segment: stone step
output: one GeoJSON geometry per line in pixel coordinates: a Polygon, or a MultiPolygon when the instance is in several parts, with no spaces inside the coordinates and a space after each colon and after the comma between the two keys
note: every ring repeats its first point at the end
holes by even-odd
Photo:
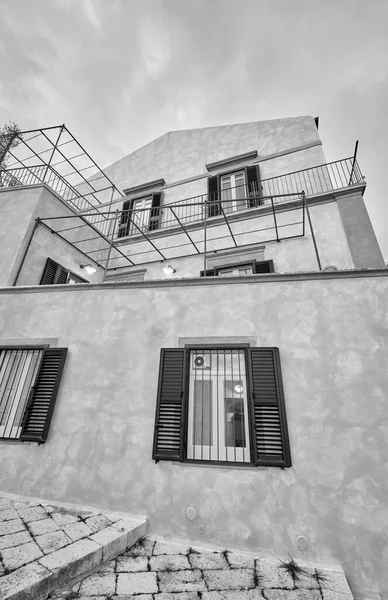
{"type": "MultiPolygon", "coordinates": [[[[116,557],[132,546],[146,534],[147,526],[146,520],[142,520],[123,518],[112,515],[107,518],[103,515],[93,515],[89,512],[86,521],[91,525],[103,517],[110,524],[81,539],[74,541],[59,549],[42,553],[43,541],[44,535],[35,537],[33,541],[0,551],[6,571],[0,578],[0,600],[45,600],[53,591],[67,586],[70,582],[74,582],[97,570],[105,563],[116,557]],[[15,555],[17,561],[18,555],[26,564],[7,572],[7,560],[11,561],[15,555]],[[36,547],[40,550],[38,556],[27,554],[36,547]]],[[[29,534],[33,536],[34,526],[37,531],[39,523],[45,519],[24,524],[28,529],[29,534]]],[[[6,531],[6,524],[13,522],[17,519],[10,519],[3,523],[6,531]]],[[[64,515],[69,513],[60,512],[65,521],[64,515]]],[[[8,517],[16,516],[8,513],[8,517]]],[[[83,524],[77,523],[79,527],[83,524]]]]}

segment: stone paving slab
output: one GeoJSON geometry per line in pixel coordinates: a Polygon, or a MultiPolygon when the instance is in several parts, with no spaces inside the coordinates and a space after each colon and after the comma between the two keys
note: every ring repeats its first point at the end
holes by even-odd
{"type": "MultiPolygon", "coordinates": [[[[90,599],[89,587],[110,579],[111,584],[106,594],[116,591],[116,572],[102,562],[115,558],[136,543],[139,538],[145,535],[147,526],[145,520],[126,519],[119,515],[108,517],[100,513],[95,513],[74,507],[70,508],[46,504],[33,500],[21,500],[12,498],[0,497],[0,600],[46,600],[50,593],[65,586],[76,578],[80,578],[101,567],[104,576],[98,574],[92,582],[84,585],[90,599]],[[110,576],[104,573],[110,570],[110,576]]],[[[93,594],[100,595],[97,589],[93,594]]]]}
{"type": "Polygon", "coordinates": [[[305,571],[295,582],[281,566],[281,560],[241,555],[226,550],[218,552],[194,549],[189,546],[153,540],[147,536],[117,558],[103,565],[97,574],[92,574],[71,589],[53,595],[52,599],[103,600],[352,600],[353,598],[343,571],[325,569],[319,566],[319,570],[324,576],[324,581],[317,580],[316,576],[318,565],[300,565],[305,571]]]}

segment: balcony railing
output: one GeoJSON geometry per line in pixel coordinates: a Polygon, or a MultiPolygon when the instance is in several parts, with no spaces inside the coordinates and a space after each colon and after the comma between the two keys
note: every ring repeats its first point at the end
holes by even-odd
{"type": "Polygon", "coordinates": [[[364,180],[356,160],[353,157],[275,177],[262,180],[258,182],[228,188],[212,194],[206,194],[185,199],[171,205],[167,204],[159,208],[151,207],[122,211],[118,221],[116,230],[118,238],[140,235],[144,233],[201,223],[208,219],[213,221],[215,217],[231,217],[265,206],[271,206],[300,199],[302,194],[309,197],[364,183],[364,180]]]}

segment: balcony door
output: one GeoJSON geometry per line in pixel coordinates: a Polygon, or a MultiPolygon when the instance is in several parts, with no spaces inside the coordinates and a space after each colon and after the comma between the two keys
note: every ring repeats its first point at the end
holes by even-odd
{"type": "Polygon", "coordinates": [[[247,209],[246,179],[245,176],[245,171],[239,171],[237,172],[225,175],[220,178],[221,198],[223,210],[227,213],[247,209]]]}
{"type": "Polygon", "coordinates": [[[152,196],[138,199],[133,202],[132,209],[131,218],[133,222],[131,225],[130,234],[135,234],[139,232],[134,223],[143,231],[148,231],[148,229],[150,218],[150,213],[152,206],[152,196]]]}

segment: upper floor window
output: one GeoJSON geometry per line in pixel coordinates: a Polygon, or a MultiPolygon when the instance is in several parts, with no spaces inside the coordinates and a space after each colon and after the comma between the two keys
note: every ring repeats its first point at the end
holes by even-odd
{"type": "MultiPolygon", "coordinates": [[[[206,276],[239,276],[255,274],[272,273],[274,272],[274,267],[273,260],[257,261],[252,259],[252,261],[241,263],[222,266],[206,270],[206,276]]],[[[199,272],[202,278],[205,275],[204,271],[199,272]]]]}
{"type": "Polygon", "coordinates": [[[237,211],[255,207],[262,204],[262,191],[260,181],[259,167],[256,164],[245,168],[211,177],[208,179],[209,211],[209,216],[216,216],[225,213],[232,213],[237,211]]]}
{"type": "Polygon", "coordinates": [[[118,230],[118,237],[123,237],[127,236],[155,230],[160,227],[160,211],[161,199],[162,193],[155,193],[139,198],[128,200],[123,203],[123,207],[118,230]]]}
{"type": "Polygon", "coordinates": [[[66,284],[89,283],[88,281],[75,274],[62,266],[50,258],[48,258],[41,278],[40,285],[66,284]]]}

